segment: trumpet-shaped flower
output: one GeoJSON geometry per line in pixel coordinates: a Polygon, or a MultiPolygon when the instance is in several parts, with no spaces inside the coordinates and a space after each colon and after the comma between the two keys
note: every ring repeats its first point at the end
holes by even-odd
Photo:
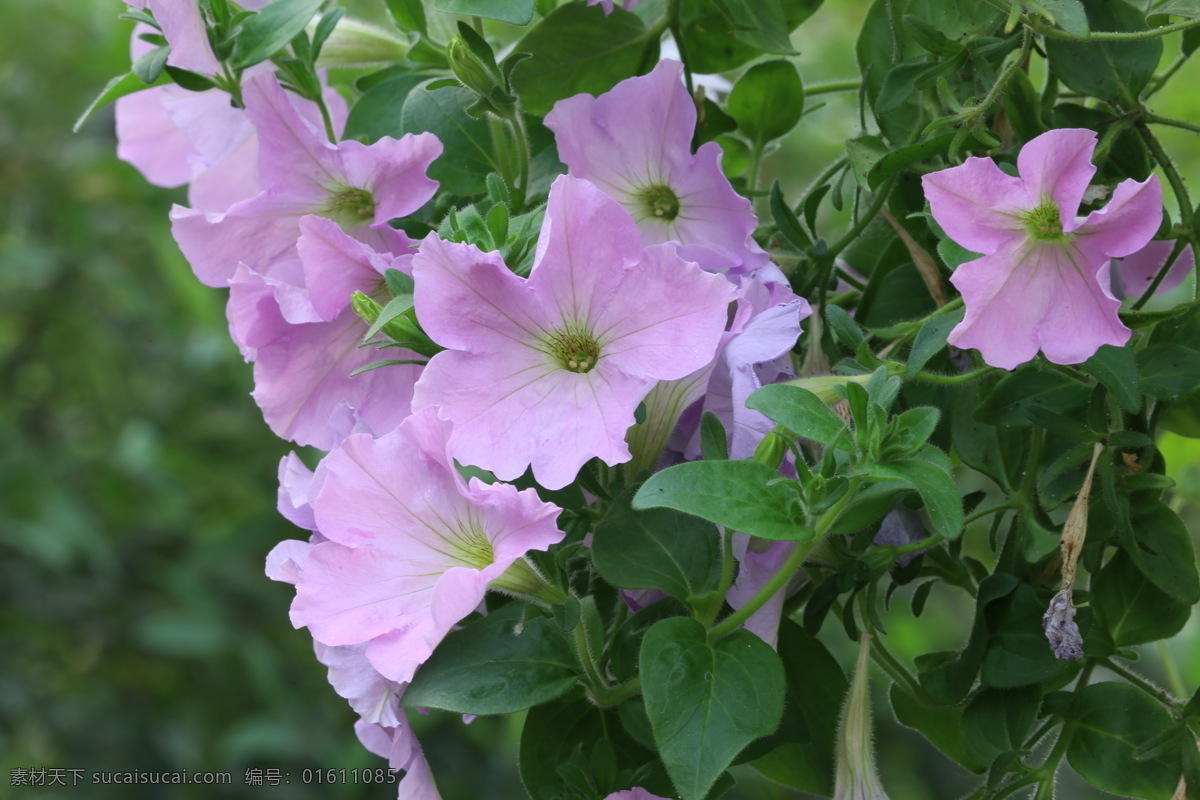
{"type": "Polygon", "coordinates": [[[664,59],[648,75],[627,79],[600,97],[581,94],[559,101],[545,119],[545,124],[555,133],[560,157],[573,177],[587,179],[621,203],[631,213],[646,245],[673,242],[682,246],[682,256],[714,271],[747,272],[766,264],[767,256],[751,237],[757,223],[749,201],[736,193],[720,168],[722,149],[714,142],[703,144],[694,155],[690,149],[697,118],[695,104],[681,81],[682,63],[664,59]]]}
{"type": "Polygon", "coordinates": [[[1162,189],[1156,175],[1140,183],[1129,179],[1117,186],[1108,205],[1082,219],[1076,216],[1095,170],[1090,161],[1097,140],[1094,132],[1082,129],[1060,129],[1047,132],[1027,143],[1017,157],[1018,177],[1009,176],[988,158],[969,158],[962,165],[926,175],[922,182],[933,216],[952,240],[983,257],[959,266],[950,280],[962,294],[967,308],[964,320],[950,333],[949,342],[957,347],[978,349],[986,363],[1009,370],[1032,359],[1040,349],[1053,363],[1074,364],[1087,360],[1104,344],[1124,345],[1131,333],[1118,319],[1119,304],[1110,288],[1108,260],[1133,254],[1145,246],[1160,226],[1162,189]]]}
{"type": "Polygon", "coordinates": [[[445,446],[452,426],[431,407],[409,417],[397,429],[376,439],[366,434],[351,434],[319,464],[307,492],[317,530],[323,538],[298,563],[291,551],[283,551],[273,562],[277,573],[295,575],[296,595],[290,611],[294,626],[307,626],[317,642],[332,646],[366,644],[365,656],[375,670],[391,681],[407,682],[451,628],[479,605],[489,584],[531,549],[543,550],[563,538],[555,523],[561,509],[541,501],[532,489],[520,491],[507,484],[486,485],[474,478],[468,485],[457,472],[445,446]]]}
{"type": "Polygon", "coordinates": [[[355,371],[382,358],[415,359],[409,351],[391,351],[385,357],[375,348],[358,346],[368,327],[349,305],[352,291],[377,292],[389,267],[410,273],[409,240],[403,234],[386,227],[375,233],[390,245],[381,253],[347,235],[334,221],[310,215],[299,222],[298,259],[280,264],[266,276],[240,265],[233,278],[227,310],[231,334],[247,360],[255,362],[255,399],[272,431],[284,439],[329,450],[343,437],[330,423],[331,415],[345,403],[368,429],[380,435],[394,428],[408,416],[413,388],[422,368],[416,364],[392,365],[355,375],[355,371]]]}
{"type": "Polygon", "coordinates": [[[231,205],[225,213],[213,213],[176,206],[171,214],[173,235],[202,283],[218,287],[227,285],[241,263],[264,276],[279,263],[294,257],[301,216],[313,214],[337,221],[345,231],[383,251],[387,244],[376,226],[419,209],[432,195],[438,185],[424,175],[429,165],[442,151],[441,143],[432,133],[409,134],[398,140],[386,136],[370,146],[352,140],[331,144],[297,113],[273,74],[263,74],[247,82],[243,90],[246,113],[259,135],[258,178],[264,190],[255,196],[231,205]]]}
{"type": "Polygon", "coordinates": [[[624,438],[638,405],[658,380],[678,380],[712,360],[724,329],[734,290],[730,282],[681,259],[671,246],[644,247],[629,215],[614,201],[588,182],[561,175],[552,186],[531,276],[524,280],[508,270],[498,254],[428,236],[413,262],[416,314],[432,339],[448,349],[435,355],[425,368],[414,395],[413,408],[439,404],[455,426],[450,443],[454,458],[492,471],[503,480],[516,479],[531,465],[537,481],[550,489],[566,486],[586,461],[595,456],[612,465],[631,458],[624,438]]]}

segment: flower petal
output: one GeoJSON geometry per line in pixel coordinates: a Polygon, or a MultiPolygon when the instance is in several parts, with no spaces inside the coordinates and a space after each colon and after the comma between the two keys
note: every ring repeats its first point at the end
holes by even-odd
{"type": "Polygon", "coordinates": [[[1097,139],[1095,132],[1085,129],[1055,129],[1040,135],[1029,141],[1020,151],[1017,161],[1018,171],[1036,205],[1050,199],[1058,206],[1064,230],[1070,231],[1086,190],[1097,169],[1090,163],[1097,139]]]}
{"type": "Polygon", "coordinates": [[[959,166],[928,174],[922,177],[922,184],[934,218],[950,238],[962,246],[976,252],[988,254],[1024,238],[1023,224],[1018,216],[1036,205],[1022,180],[1005,174],[990,158],[971,157],[959,166]]]}

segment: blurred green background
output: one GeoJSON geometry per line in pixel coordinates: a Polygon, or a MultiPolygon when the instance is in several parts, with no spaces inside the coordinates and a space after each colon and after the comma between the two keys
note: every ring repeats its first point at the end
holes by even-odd
{"type": "MultiPolygon", "coordinates": [[[[389,787],[302,785],[301,770],[381,766],[352,735],[354,713],[327,685],[306,631],[293,631],[286,616],[293,589],[264,578],[262,561],[273,544],[296,533],[275,511],[276,466],[289,447],[269,433],[249,395],[252,376],[226,335],[222,294],[197,284],[170,237],[166,211],[184,192],[155,189],[115,156],[111,111],[101,113],[73,136],[71,123],[108,78],[127,69],[130,23],[118,20],[119,0],[6,0],[0,42],[0,339],[0,745],[0,798],[14,797],[392,797],[389,787]],[[10,788],[9,771],[37,767],[96,770],[218,770],[232,773],[231,786],[10,788]],[[290,772],[287,786],[246,787],[243,778],[249,768],[290,772]]],[[[518,720],[478,720],[466,728],[451,714],[414,720],[447,800],[522,797],[515,771],[518,720]]],[[[916,736],[903,735],[880,713],[880,765],[894,799],[957,797],[971,779],[916,736]]],[[[835,158],[857,127],[852,94],[824,96],[830,105],[805,118],[766,171],[787,174],[791,194],[835,158]]],[[[796,35],[802,76],[811,83],[856,76],[852,46],[866,3],[828,4],[796,35]]],[[[905,659],[934,648],[959,646],[964,634],[962,602],[935,591],[926,616],[916,621],[897,602],[888,641],[905,659]]],[[[1168,646],[1180,671],[1170,676],[1157,648],[1147,648],[1141,668],[1161,682],[1191,691],[1200,681],[1200,625],[1195,614],[1190,626],[1168,646]]],[[[1164,444],[1172,471],[1181,482],[1176,498],[1195,530],[1200,484],[1196,442],[1176,438],[1164,444]]],[[[1191,63],[1160,98],[1157,111],[1196,120],[1197,101],[1182,89],[1200,78],[1191,63]]],[[[1200,157],[1191,135],[1171,130],[1163,135],[1187,175],[1196,175],[1200,157]]],[[[744,786],[741,798],[796,797],[783,789],[744,786]]],[[[1064,777],[1073,797],[1096,797],[1064,777]]],[[[848,667],[854,654],[844,647],[838,655],[848,667]]]]}

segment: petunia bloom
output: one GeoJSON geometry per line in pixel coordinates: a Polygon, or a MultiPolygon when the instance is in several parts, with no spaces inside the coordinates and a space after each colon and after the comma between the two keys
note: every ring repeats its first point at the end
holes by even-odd
{"type": "Polygon", "coordinates": [[[571,482],[584,462],[595,456],[612,465],[631,458],[624,438],[638,405],[657,381],[679,379],[711,362],[720,341],[734,289],[730,282],[681,259],[671,246],[643,247],[632,219],[617,203],[588,182],[561,175],[552,186],[533,267],[527,280],[512,274],[497,253],[484,253],[473,246],[442,241],[432,234],[426,238],[413,262],[416,314],[431,339],[447,349],[431,358],[415,388],[413,409],[436,404],[455,425],[450,443],[452,455],[460,461],[490,470],[503,480],[517,479],[530,465],[539,483],[554,490],[571,482]]]}
{"type": "Polygon", "coordinates": [[[646,245],[673,242],[682,246],[682,256],[714,271],[749,272],[767,263],[767,256],[752,238],[757,222],[749,201],[736,193],[720,168],[722,149],[714,142],[704,143],[694,155],[690,149],[697,118],[696,107],[681,80],[682,63],[664,59],[648,75],[627,79],[599,97],[581,94],[558,101],[544,122],[555,134],[560,158],[568,167],[570,175],[590,181],[626,207],[635,221],[646,245]]]}
{"type": "Polygon", "coordinates": [[[226,286],[240,263],[265,276],[279,263],[294,257],[301,217],[312,214],[337,221],[346,232],[382,251],[387,244],[375,226],[414,212],[432,196],[438,184],[426,177],[426,170],[443,148],[433,133],[409,134],[398,140],[386,136],[370,146],[356,141],[329,142],[298,114],[273,74],[264,74],[247,81],[242,91],[247,113],[259,136],[258,176],[263,192],[232,205],[225,213],[212,213],[176,206],[172,212],[172,234],[201,282],[214,287],[226,286]]]}
{"type": "MultiPolygon", "coordinates": [[[[1130,297],[1137,299],[1151,284],[1170,256],[1174,243],[1170,241],[1152,241],[1139,251],[1124,258],[1113,261],[1112,277],[1114,294],[1119,298],[1130,297]]],[[[1182,251],[1163,280],[1156,289],[1155,294],[1163,294],[1179,286],[1195,267],[1195,256],[1192,248],[1189,244],[1182,251]]]]}
{"type": "Polygon", "coordinates": [[[366,644],[365,655],[373,668],[390,681],[407,682],[451,628],[480,604],[488,585],[531,549],[544,550],[564,536],[555,523],[561,509],[541,501],[532,489],[521,491],[507,484],[486,485],[474,478],[467,484],[458,473],[445,447],[452,426],[431,407],[410,416],[397,429],[376,439],[366,434],[352,434],[320,462],[306,492],[318,533],[326,539],[312,546],[299,563],[288,549],[273,560],[276,573],[294,576],[296,595],[290,617],[296,627],[307,626],[317,642],[331,646],[366,644]]]}
{"type": "Polygon", "coordinates": [[[381,359],[414,360],[416,355],[406,350],[380,351],[373,347],[359,347],[368,325],[351,309],[350,298],[355,289],[371,295],[380,290],[386,269],[397,269],[409,275],[412,257],[407,236],[386,226],[374,232],[389,248],[382,253],[344,233],[335,221],[311,215],[299,220],[298,259],[281,263],[265,276],[240,265],[231,282],[227,309],[231,334],[246,359],[255,363],[253,395],[271,429],[281,438],[329,450],[343,437],[330,423],[331,416],[343,405],[353,410],[362,424],[377,435],[393,429],[408,416],[414,386],[422,368],[417,364],[392,365],[355,375],[355,371],[381,359]]]}
{"type": "Polygon", "coordinates": [[[1118,317],[1119,302],[1110,290],[1109,260],[1133,254],[1147,244],[1161,223],[1162,188],[1156,175],[1140,183],[1131,179],[1118,184],[1107,206],[1081,219],[1076,215],[1096,169],[1090,162],[1097,135],[1086,129],[1057,129],[1038,136],[1023,147],[1017,158],[1018,178],[1005,174],[991,159],[972,157],[961,165],[923,176],[923,186],[934,218],[952,240],[983,257],[959,266],[950,279],[965,299],[966,316],[951,333],[948,341],[959,348],[977,348],[987,364],[1009,370],[1034,358],[1039,349],[1053,363],[1074,364],[1087,360],[1104,344],[1124,345],[1131,333],[1118,317]]]}

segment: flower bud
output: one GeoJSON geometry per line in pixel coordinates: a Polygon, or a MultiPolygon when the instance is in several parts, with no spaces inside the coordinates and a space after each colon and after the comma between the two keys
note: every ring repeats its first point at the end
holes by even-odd
{"type": "Polygon", "coordinates": [[[876,771],[873,752],[869,697],[869,662],[870,636],[864,633],[860,638],[860,647],[853,679],[843,711],[837,744],[837,753],[834,800],[888,800],[888,796],[882,787],[876,771]]]}
{"type": "MultiPolygon", "coordinates": [[[[348,67],[390,64],[404,59],[409,49],[409,44],[401,38],[382,28],[359,20],[343,17],[323,44],[317,62],[317,67],[348,67]]],[[[309,32],[311,36],[316,27],[312,25],[309,32]]]]}
{"type": "Polygon", "coordinates": [[[856,383],[865,386],[871,378],[870,374],[848,376],[836,375],[816,375],[799,378],[786,382],[790,385],[794,385],[812,392],[828,405],[840,402],[843,398],[836,390],[835,386],[843,386],[850,383],[856,383]]]}
{"type": "Polygon", "coordinates": [[[448,46],[448,59],[455,77],[465,86],[481,97],[489,97],[494,89],[502,87],[501,78],[494,64],[487,63],[475,52],[461,35],[454,35],[448,46]]]}
{"type": "Polygon", "coordinates": [[[772,430],[760,441],[753,454],[753,460],[777,470],[782,460],[786,451],[786,441],[783,436],[772,430]]]}

